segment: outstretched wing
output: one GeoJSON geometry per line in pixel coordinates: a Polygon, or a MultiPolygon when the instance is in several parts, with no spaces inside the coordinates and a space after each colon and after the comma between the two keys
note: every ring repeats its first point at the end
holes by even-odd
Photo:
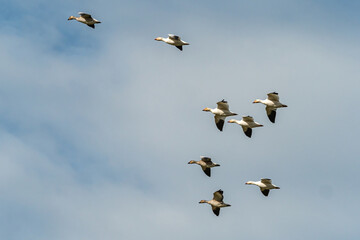
{"type": "Polygon", "coordinates": [[[201,157],[201,160],[207,164],[210,165],[212,164],[211,158],[207,157],[201,157]]]}
{"type": "Polygon", "coordinates": [[[94,29],[95,29],[95,25],[93,24],[87,24],[88,26],[94,29]]]}
{"type": "Polygon", "coordinates": [[[219,216],[220,210],[220,208],[212,206],[212,209],[213,213],[217,216],[219,216]]]}
{"type": "Polygon", "coordinates": [[[268,196],[270,190],[268,189],[260,189],[260,190],[263,194],[264,196],[268,196]]]}
{"type": "Polygon", "coordinates": [[[78,14],[82,17],[86,19],[92,19],[91,15],[83,12],[79,12],[78,14]]]}
{"type": "Polygon", "coordinates": [[[268,184],[272,184],[272,180],[267,178],[262,178],[261,181],[261,183],[268,184]]]}
{"type": "Polygon", "coordinates": [[[214,116],[216,125],[219,130],[222,131],[223,129],[224,124],[225,120],[226,117],[220,116],[218,115],[216,115],[214,116]]]}
{"type": "Polygon", "coordinates": [[[267,106],[266,109],[267,115],[269,119],[272,123],[275,123],[276,113],[276,108],[272,108],[267,106]]]}
{"type": "Polygon", "coordinates": [[[177,48],[181,51],[183,50],[182,45],[180,46],[174,46],[177,48]]]}
{"type": "Polygon", "coordinates": [[[241,118],[244,119],[242,120],[248,123],[254,122],[254,121],[253,117],[249,116],[245,116],[241,118]]]}
{"type": "Polygon", "coordinates": [[[251,128],[242,126],[244,132],[247,137],[251,138],[252,134],[252,129],[251,128]]]}
{"type": "Polygon", "coordinates": [[[204,171],[205,174],[209,177],[211,177],[211,168],[209,168],[201,166],[203,171],[204,171]]]}
{"type": "Polygon", "coordinates": [[[270,93],[268,93],[267,96],[268,96],[268,100],[275,101],[279,101],[279,98],[278,93],[274,92],[270,93]]]}
{"type": "Polygon", "coordinates": [[[213,196],[214,194],[213,200],[220,202],[224,201],[223,200],[223,192],[221,189],[219,190],[215,192],[214,192],[213,196]]]}
{"type": "Polygon", "coordinates": [[[168,34],[169,38],[173,40],[178,41],[180,40],[180,37],[176,35],[172,34],[168,34]]]}
{"type": "Polygon", "coordinates": [[[229,106],[227,102],[226,100],[225,102],[224,98],[222,101],[217,102],[217,108],[224,111],[229,111],[229,106]]]}

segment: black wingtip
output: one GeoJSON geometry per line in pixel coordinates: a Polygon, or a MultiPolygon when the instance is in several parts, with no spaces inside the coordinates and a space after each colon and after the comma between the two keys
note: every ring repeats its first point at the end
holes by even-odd
{"type": "Polygon", "coordinates": [[[183,50],[182,47],[183,46],[176,46],[176,48],[178,48],[181,52],[183,50]]]}
{"type": "Polygon", "coordinates": [[[251,138],[252,134],[252,130],[253,129],[249,128],[244,132],[247,137],[251,138]]]}
{"type": "Polygon", "coordinates": [[[211,177],[211,169],[209,168],[205,168],[204,171],[205,174],[209,177],[211,177]]]}
{"type": "Polygon", "coordinates": [[[266,190],[260,191],[262,192],[264,196],[268,196],[270,190],[268,189],[264,189],[266,190]]]}
{"type": "Polygon", "coordinates": [[[220,119],[216,124],[217,128],[221,131],[223,131],[224,121],[225,120],[220,119]]]}
{"type": "Polygon", "coordinates": [[[213,212],[216,216],[219,216],[220,210],[220,208],[215,208],[214,207],[213,212]]]}
{"type": "Polygon", "coordinates": [[[269,120],[273,123],[275,123],[276,113],[276,111],[271,111],[271,112],[268,116],[269,120]]]}
{"type": "Polygon", "coordinates": [[[93,24],[88,24],[88,26],[94,29],[95,29],[95,25],[93,24]]]}

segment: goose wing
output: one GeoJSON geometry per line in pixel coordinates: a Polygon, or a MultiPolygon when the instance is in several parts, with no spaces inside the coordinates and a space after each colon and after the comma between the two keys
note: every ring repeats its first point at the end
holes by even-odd
{"type": "Polygon", "coordinates": [[[272,184],[272,180],[267,178],[262,178],[261,181],[261,183],[268,184],[272,184]]]}
{"type": "Polygon", "coordinates": [[[213,200],[220,202],[224,201],[223,200],[223,192],[221,189],[219,190],[215,192],[214,192],[213,196],[214,194],[213,200]]]}
{"type": "Polygon", "coordinates": [[[211,165],[212,163],[211,158],[207,157],[201,157],[201,161],[205,162],[207,165],[211,165]]]}
{"type": "Polygon", "coordinates": [[[219,130],[222,131],[223,129],[224,124],[225,120],[226,117],[217,115],[214,116],[216,125],[219,130]]]}
{"type": "Polygon", "coordinates": [[[82,12],[77,13],[82,17],[86,19],[92,20],[92,16],[90,14],[82,12]]]}
{"type": "Polygon", "coordinates": [[[279,98],[278,93],[274,92],[270,93],[268,93],[267,96],[268,96],[268,100],[275,101],[279,101],[279,98]]]}
{"type": "Polygon", "coordinates": [[[243,119],[242,120],[248,123],[250,123],[254,122],[254,121],[253,117],[249,116],[245,116],[241,118],[243,119]]]}
{"type": "Polygon", "coordinates": [[[247,137],[251,138],[252,134],[252,129],[248,127],[242,126],[242,128],[244,132],[247,137]]]}
{"type": "Polygon", "coordinates": [[[211,177],[211,168],[206,167],[202,166],[201,167],[205,174],[209,177],[211,177]]]}
{"type": "Polygon", "coordinates": [[[212,210],[215,215],[218,216],[219,216],[220,210],[220,209],[221,208],[217,207],[212,206],[212,210]]]}
{"type": "Polygon", "coordinates": [[[183,50],[182,45],[180,46],[174,46],[177,48],[181,51],[183,50]]]}
{"type": "Polygon", "coordinates": [[[168,34],[169,38],[173,40],[178,41],[180,40],[180,37],[176,35],[172,34],[168,34]]]}
{"type": "Polygon", "coordinates": [[[269,119],[272,123],[275,123],[276,113],[276,108],[268,107],[267,105],[266,109],[267,115],[269,119]]]}
{"type": "Polygon", "coordinates": [[[260,190],[263,194],[264,196],[268,196],[270,190],[268,189],[266,189],[260,188],[260,190]]]}
{"type": "Polygon", "coordinates": [[[222,101],[217,102],[217,108],[223,111],[229,111],[229,107],[228,102],[223,99],[222,101]]]}

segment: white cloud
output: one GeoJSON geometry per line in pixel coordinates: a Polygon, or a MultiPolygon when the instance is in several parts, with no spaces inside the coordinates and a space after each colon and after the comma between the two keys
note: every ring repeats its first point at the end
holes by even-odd
{"type": "MultiPolygon", "coordinates": [[[[15,209],[22,209],[7,226],[11,231],[5,231],[3,238],[22,239],[26,236],[36,236],[40,239],[108,239],[115,238],[132,239],[147,238],[167,239],[237,237],[252,239],[313,238],[337,236],[344,231],[335,227],[339,224],[353,226],[356,210],[348,208],[359,200],[359,196],[348,183],[358,167],[356,156],[356,123],[359,118],[355,98],[358,87],[357,52],[356,44],[346,36],[317,34],[311,30],[299,33],[297,28],[280,26],[273,22],[260,26],[255,23],[234,32],[227,19],[209,19],[190,13],[184,20],[167,22],[142,8],[137,18],[132,14],[136,7],[131,6],[127,18],[133,17],[131,24],[113,24],[115,8],[106,16],[98,15],[105,20],[95,31],[75,22],[60,24],[55,29],[44,24],[39,27],[48,33],[39,38],[36,33],[6,32],[0,36],[1,59],[0,122],[1,181],[2,205],[9,207],[1,221],[5,224],[15,209]],[[200,111],[205,107],[215,107],[216,102],[223,98],[229,101],[231,110],[242,115],[252,115],[266,127],[254,130],[254,137],[247,140],[240,127],[227,124],[221,134],[216,128],[211,114],[200,111]],[[278,110],[277,124],[271,124],[266,117],[264,107],[250,103],[256,98],[265,98],[268,91],[278,91],[281,99],[290,108],[278,110]],[[222,210],[220,218],[213,216],[210,207],[197,204],[200,199],[209,199],[218,188],[225,190],[225,200],[233,207],[222,210]],[[182,53],[173,47],[154,41],[154,37],[165,35],[173,29],[191,43],[182,53]],[[213,177],[209,180],[197,166],[186,165],[190,159],[197,159],[201,155],[208,155],[222,166],[213,170],[213,177]],[[270,193],[270,197],[265,199],[257,188],[243,185],[248,180],[256,180],[262,177],[270,177],[281,189],[270,193]],[[15,232],[16,221],[25,230],[15,232]],[[265,225],[266,231],[261,232],[256,228],[260,224],[265,225]],[[323,192],[324,186],[330,186],[330,195],[323,192]]],[[[157,16],[170,16],[161,8],[156,10],[157,16]]],[[[349,231],[347,236],[352,237],[355,231],[349,231]]]]}

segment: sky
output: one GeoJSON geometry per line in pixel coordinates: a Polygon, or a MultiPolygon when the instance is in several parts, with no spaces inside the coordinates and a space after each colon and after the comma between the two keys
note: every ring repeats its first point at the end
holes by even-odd
{"type": "Polygon", "coordinates": [[[360,86],[360,33],[359,1],[312,0],[164,1],[131,1],[1,0],[0,19],[0,206],[0,238],[10,240],[147,239],[249,239],[279,240],[357,239],[360,232],[358,227],[360,194],[356,183],[360,167],[358,142],[360,117],[357,99],[360,86]],[[217,131],[212,114],[200,110],[206,107],[214,108],[220,99],[228,100],[231,111],[238,113],[237,119],[244,115],[250,115],[265,127],[254,129],[251,140],[244,135],[240,126],[225,123],[223,132],[217,131]],[[263,105],[251,103],[257,98],[266,99],[266,94],[277,90],[281,100],[289,108],[278,110],[275,125],[268,120],[263,105]],[[213,214],[209,205],[197,203],[203,199],[209,200],[218,189],[224,190],[224,201],[233,206],[222,209],[219,218],[213,214]],[[169,33],[177,34],[191,44],[182,51],[153,39],[169,33]],[[246,186],[245,181],[255,181],[269,177],[282,189],[270,191],[269,197],[264,197],[256,186],[246,186]],[[186,164],[191,160],[199,160],[201,156],[207,156],[222,166],[212,170],[211,178],[206,177],[199,166],[186,164]],[[102,22],[93,29],[66,18],[80,11],[87,12],[102,22]]]}

